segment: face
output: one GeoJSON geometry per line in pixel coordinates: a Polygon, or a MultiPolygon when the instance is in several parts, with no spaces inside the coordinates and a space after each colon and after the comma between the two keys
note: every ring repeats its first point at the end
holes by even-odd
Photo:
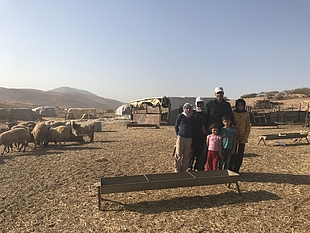
{"type": "Polygon", "coordinates": [[[191,107],[187,107],[184,109],[185,113],[189,114],[190,112],[191,114],[192,108],[191,107]]]}
{"type": "Polygon", "coordinates": [[[231,122],[230,120],[223,120],[223,124],[226,126],[229,126],[231,122]]]}
{"type": "Polygon", "coordinates": [[[243,103],[239,102],[237,105],[237,108],[240,110],[242,110],[244,107],[243,103]]]}
{"type": "Polygon", "coordinates": [[[216,94],[215,92],[216,99],[219,101],[223,100],[224,92],[217,92],[216,94]]]}
{"type": "Polygon", "coordinates": [[[197,102],[196,106],[199,108],[202,108],[203,106],[203,102],[197,102]]]}
{"type": "Polygon", "coordinates": [[[219,131],[218,128],[212,128],[212,132],[211,130],[212,134],[218,134],[219,131]]]}

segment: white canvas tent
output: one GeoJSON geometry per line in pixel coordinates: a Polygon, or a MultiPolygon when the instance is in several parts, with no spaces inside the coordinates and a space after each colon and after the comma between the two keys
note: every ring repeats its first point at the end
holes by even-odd
{"type": "MultiPolygon", "coordinates": [[[[96,118],[96,108],[70,108],[67,110],[66,117],[64,118],[69,119],[78,119],[82,118],[84,114],[88,114],[92,116],[94,118],[96,118]]],[[[89,119],[92,117],[86,117],[89,119]]]]}
{"type": "Polygon", "coordinates": [[[120,106],[116,109],[115,114],[116,116],[120,116],[129,115],[131,114],[130,106],[129,104],[125,104],[120,106]]]}
{"type": "Polygon", "coordinates": [[[35,112],[42,117],[57,117],[56,109],[52,107],[38,107],[31,110],[35,112]]]}

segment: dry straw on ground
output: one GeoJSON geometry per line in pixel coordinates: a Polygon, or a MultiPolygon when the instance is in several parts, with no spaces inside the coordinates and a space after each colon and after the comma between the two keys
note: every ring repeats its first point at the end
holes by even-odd
{"type": "Polygon", "coordinates": [[[267,141],[267,146],[258,143],[258,135],[269,133],[284,133],[304,131],[308,129],[298,125],[284,125],[279,128],[253,128],[246,148],[244,161],[241,170],[241,179],[240,186],[242,193],[241,198],[235,189],[229,189],[224,185],[219,185],[158,190],[103,195],[103,211],[98,211],[96,188],[93,186],[101,177],[173,172],[173,159],[172,155],[175,139],[174,126],[163,126],[159,129],[151,128],[127,128],[124,122],[112,121],[103,123],[103,132],[95,132],[95,142],[90,144],[69,143],[57,150],[50,146],[47,150],[32,150],[28,147],[26,152],[13,152],[0,156],[0,232],[165,232],[310,232],[310,145],[304,139],[299,143],[291,140],[283,141],[287,146],[277,146],[277,141],[267,141]]]}

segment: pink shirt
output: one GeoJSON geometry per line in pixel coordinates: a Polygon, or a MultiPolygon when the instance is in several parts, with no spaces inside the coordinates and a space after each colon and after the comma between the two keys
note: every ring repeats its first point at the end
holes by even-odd
{"type": "Polygon", "coordinates": [[[219,146],[221,146],[221,145],[220,141],[222,137],[220,136],[222,135],[213,136],[212,134],[208,134],[210,135],[207,135],[207,139],[209,140],[208,150],[213,151],[219,151],[219,146]]]}

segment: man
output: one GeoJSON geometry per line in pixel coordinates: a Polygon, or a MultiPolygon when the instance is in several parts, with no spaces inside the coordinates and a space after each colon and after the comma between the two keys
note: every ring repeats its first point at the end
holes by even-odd
{"type": "MultiPolygon", "coordinates": [[[[207,135],[211,133],[209,129],[210,125],[214,123],[219,124],[221,128],[223,127],[222,118],[223,116],[227,116],[232,120],[231,124],[233,127],[234,123],[234,118],[232,110],[230,103],[224,100],[224,91],[223,87],[216,87],[214,91],[216,99],[210,101],[206,104],[205,111],[205,122],[204,126],[205,126],[204,130],[206,134],[207,135]]],[[[205,145],[205,147],[200,158],[198,170],[203,171],[206,161],[207,148],[205,145]]]]}

